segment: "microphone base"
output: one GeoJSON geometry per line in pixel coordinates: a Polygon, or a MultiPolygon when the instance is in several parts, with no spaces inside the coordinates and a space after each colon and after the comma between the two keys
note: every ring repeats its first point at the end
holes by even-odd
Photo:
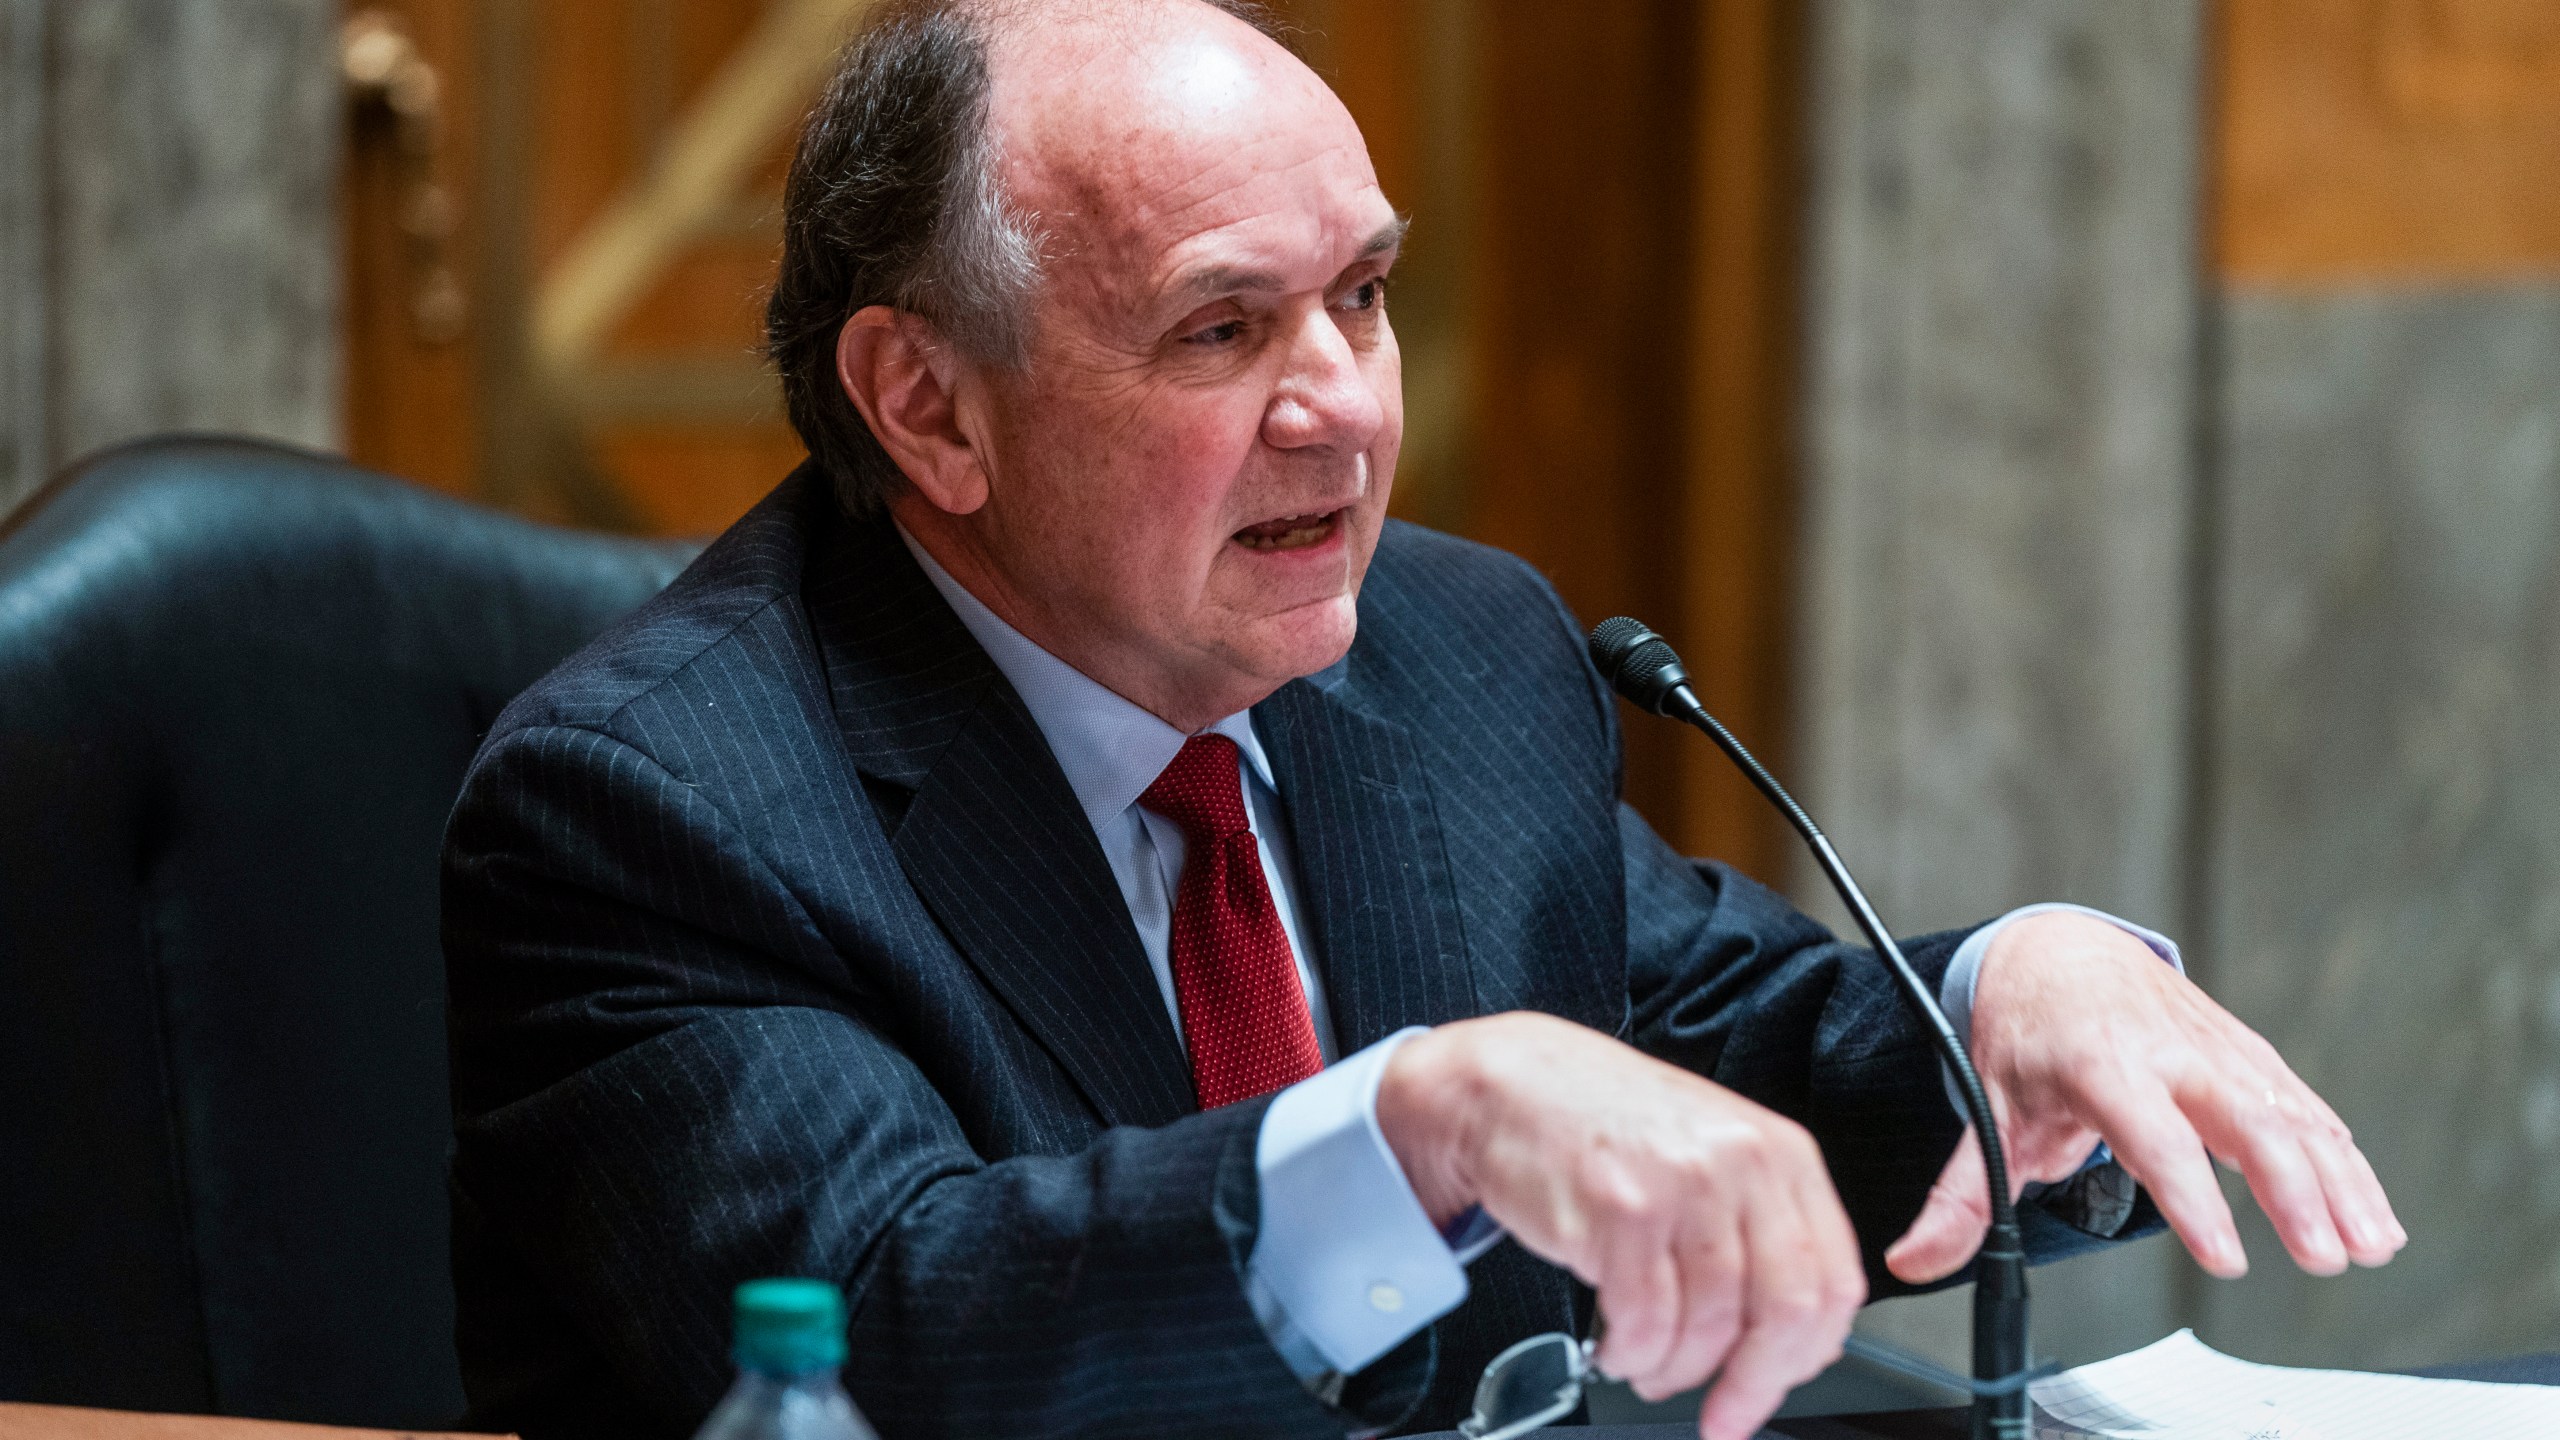
{"type": "Polygon", "coordinates": [[[2032,1440],[2027,1400],[2022,1396],[1981,1396],[1974,1404],[1970,1434],[1973,1440],[2032,1440]]]}
{"type": "MultiPolygon", "coordinates": [[[[2014,1222],[1992,1225],[1976,1265],[1973,1316],[1974,1375],[1978,1382],[1999,1382],[2019,1376],[2028,1368],[2028,1298],[2022,1241],[2014,1222]]],[[[1971,1433],[1975,1440],[2030,1440],[2030,1398],[2022,1382],[2004,1393],[1978,1394],[1973,1401],[1971,1433]]]]}

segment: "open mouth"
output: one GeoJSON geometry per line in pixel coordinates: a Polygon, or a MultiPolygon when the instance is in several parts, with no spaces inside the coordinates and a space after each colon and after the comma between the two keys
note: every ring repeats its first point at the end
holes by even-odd
{"type": "Polygon", "coordinates": [[[1249,526],[1235,533],[1233,539],[1248,549],[1264,552],[1275,552],[1301,549],[1320,544],[1332,535],[1341,522],[1343,511],[1338,510],[1283,517],[1249,526]]]}

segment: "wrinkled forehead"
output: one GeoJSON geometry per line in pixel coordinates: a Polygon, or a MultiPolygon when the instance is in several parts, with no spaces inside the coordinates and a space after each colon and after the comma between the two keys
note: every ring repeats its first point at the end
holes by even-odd
{"type": "Polygon", "coordinates": [[[1174,4],[1014,26],[992,46],[991,125],[1007,190],[1016,204],[1036,214],[1051,256],[1051,283],[1119,291],[1160,287],[1186,266],[1225,260],[1304,269],[1312,284],[1349,262],[1394,215],[1377,182],[1357,125],[1323,82],[1287,51],[1241,22],[1203,6],[1174,4]]]}

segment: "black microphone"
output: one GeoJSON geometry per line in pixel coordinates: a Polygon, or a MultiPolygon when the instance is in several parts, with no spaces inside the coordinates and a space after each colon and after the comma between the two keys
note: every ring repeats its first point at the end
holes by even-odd
{"type": "Polygon", "coordinates": [[[1594,628],[1589,638],[1590,659],[1617,691],[1638,708],[1701,728],[1794,827],[1894,978],[1907,1006],[1923,1020],[1964,1099],[1983,1153],[1992,1216],[1976,1268],[1973,1327],[1974,1389],[1972,1433],[1976,1440],[2025,1440],[2028,1435],[2027,1296],[2024,1253],[1995,1116],[1967,1050],[1925,982],[1916,974],[1829,841],[1799,804],[1736,738],[1702,706],[1689,685],[1687,672],[1671,646],[1638,620],[1617,616],[1594,628]]]}

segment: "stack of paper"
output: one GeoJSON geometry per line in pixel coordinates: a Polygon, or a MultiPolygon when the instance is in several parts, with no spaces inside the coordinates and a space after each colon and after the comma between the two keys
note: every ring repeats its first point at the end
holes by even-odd
{"type": "Polygon", "coordinates": [[[2441,1436],[2478,1440],[2549,1440],[2560,1435],[2560,1387],[2499,1384],[2260,1365],[2220,1354],[2183,1330],[2144,1349],[2068,1371],[2031,1385],[2037,1440],[2136,1437],[2146,1440],[2387,1440],[2441,1436]]]}

